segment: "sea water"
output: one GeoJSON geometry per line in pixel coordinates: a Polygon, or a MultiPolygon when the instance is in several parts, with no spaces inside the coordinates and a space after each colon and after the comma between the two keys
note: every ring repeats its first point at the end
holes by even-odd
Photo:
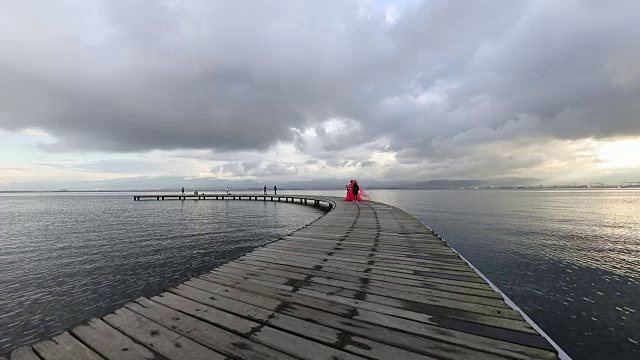
{"type": "Polygon", "coordinates": [[[316,219],[324,213],[316,208],[290,204],[255,201],[134,201],[132,195],[118,194],[62,193],[32,194],[0,194],[0,355],[20,345],[51,337],[92,317],[105,315],[138,297],[159,294],[163,289],[198,275],[295,230],[316,219]]]}

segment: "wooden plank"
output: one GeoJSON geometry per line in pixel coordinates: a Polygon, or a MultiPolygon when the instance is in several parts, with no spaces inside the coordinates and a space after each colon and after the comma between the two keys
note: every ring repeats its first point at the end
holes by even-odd
{"type": "Polygon", "coordinates": [[[222,291],[230,292],[230,288],[236,288],[250,292],[261,294],[276,299],[287,302],[299,303],[303,305],[344,316],[348,316],[353,313],[354,309],[353,307],[329,301],[315,297],[297,294],[293,294],[289,291],[279,289],[243,281],[227,280],[215,277],[208,274],[201,277],[201,279],[194,279],[186,283],[187,285],[216,293],[222,291]]]}
{"type": "Polygon", "coordinates": [[[374,252],[377,254],[382,254],[396,256],[408,257],[416,259],[429,260],[441,264],[447,265],[468,266],[460,257],[454,258],[449,257],[445,258],[435,256],[431,256],[418,252],[405,249],[405,251],[391,251],[387,249],[384,250],[372,245],[367,247],[358,246],[360,247],[353,246],[347,243],[340,243],[323,246],[302,242],[287,241],[286,238],[275,243],[274,244],[290,247],[304,247],[316,249],[324,249],[328,251],[334,251],[341,250],[355,252],[374,252]]]}
{"type": "MultiPolygon", "coordinates": [[[[537,334],[510,331],[497,328],[485,328],[479,331],[475,331],[474,324],[469,324],[468,328],[453,332],[449,331],[440,324],[435,324],[443,335],[449,335],[457,337],[464,342],[486,344],[486,346],[495,349],[502,349],[507,351],[522,352],[522,347],[518,345],[554,351],[553,347],[541,336],[537,334]],[[493,339],[502,340],[500,343],[493,341],[493,339]]],[[[358,320],[417,334],[431,336],[436,336],[421,322],[406,318],[402,318],[365,309],[358,309],[352,319],[358,320]]],[[[535,356],[541,356],[545,353],[538,352],[534,352],[535,356]]]]}
{"type": "MultiPolygon", "coordinates": [[[[41,360],[34,352],[32,348],[28,346],[24,346],[19,348],[18,348],[11,352],[9,359],[10,360],[41,360]]],[[[0,357],[0,359],[5,359],[2,357],[0,357]]]]}
{"type": "Polygon", "coordinates": [[[444,263],[436,261],[412,258],[410,254],[404,255],[400,255],[378,251],[374,249],[364,250],[353,250],[333,247],[327,248],[322,248],[312,247],[307,244],[303,244],[296,246],[286,245],[279,241],[267,245],[264,249],[292,250],[318,254],[327,254],[331,253],[348,256],[357,257],[368,257],[382,261],[393,263],[402,263],[435,267],[444,269],[466,271],[472,271],[467,264],[461,261],[458,265],[444,263]]]}
{"type": "Polygon", "coordinates": [[[465,302],[452,299],[446,299],[403,292],[370,286],[362,283],[358,285],[341,282],[335,283],[314,283],[314,278],[308,278],[303,281],[260,273],[226,267],[216,269],[214,273],[220,272],[225,274],[238,275],[244,278],[254,278],[259,280],[266,281],[330,293],[339,293],[344,296],[365,299],[372,302],[395,306],[413,306],[417,308],[430,309],[436,315],[441,307],[450,308],[454,311],[460,310],[499,317],[523,320],[519,313],[512,309],[503,307],[497,307],[470,302],[465,302]],[[348,296],[345,290],[350,290],[354,293],[348,296]]]}
{"type": "MultiPolygon", "coordinates": [[[[238,332],[242,332],[251,339],[283,352],[302,359],[316,360],[351,359],[362,359],[362,358],[334,348],[267,326],[262,325],[227,313],[221,317],[225,313],[209,306],[191,301],[177,301],[172,304],[180,308],[181,312],[216,324],[230,329],[235,328],[238,332]],[[253,327],[250,323],[254,323],[253,327]]],[[[338,346],[342,339],[336,339],[335,345],[338,346]]],[[[296,332],[295,328],[290,331],[296,332]]]]}
{"type": "Polygon", "coordinates": [[[443,358],[451,358],[464,359],[497,359],[494,355],[442,341],[442,337],[446,340],[456,340],[442,335],[439,339],[432,339],[415,335],[400,331],[386,328],[378,325],[341,317],[297,305],[293,305],[282,310],[284,313],[312,320],[316,322],[347,331],[353,334],[398,348],[403,348],[421,354],[443,358]]]}
{"type": "Polygon", "coordinates": [[[420,283],[424,286],[429,287],[431,286],[426,284],[441,284],[460,289],[456,291],[472,294],[476,294],[481,296],[500,297],[486,284],[446,279],[438,277],[422,276],[400,273],[382,271],[377,269],[370,269],[367,267],[359,269],[349,265],[345,265],[338,262],[330,261],[313,263],[299,259],[295,259],[276,257],[258,256],[253,254],[249,254],[238,260],[241,261],[251,260],[286,265],[290,265],[312,269],[322,269],[340,273],[353,274],[357,274],[361,276],[374,278],[375,274],[378,279],[396,283],[420,283]]]}
{"type": "MultiPolygon", "coordinates": [[[[274,325],[309,337],[308,324],[321,324],[371,338],[372,337],[377,341],[383,342],[393,346],[406,348],[415,352],[440,354],[446,358],[446,353],[463,354],[469,355],[463,359],[494,359],[490,355],[445,344],[435,343],[427,339],[400,332],[396,332],[383,328],[320,311],[294,304],[289,304],[285,306],[278,306],[273,308],[291,316],[284,315],[277,313],[269,315],[263,312],[259,317],[261,321],[267,321],[270,325],[274,325]],[[278,321],[279,317],[290,319],[297,318],[311,320],[304,327],[292,326],[290,322],[282,323],[278,321]]],[[[218,295],[211,299],[209,293],[196,289],[189,290],[187,286],[181,286],[180,293],[201,303],[217,307],[221,306],[234,313],[245,313],[247,309],[238,309],[237,304],[230,302],[223,296],[218,295]]],[[[189,312],[182,308],[183,303],[174,300],[173,305],[178,307],[184,312],[189,312]]],[[[165,296],[154,298],[154,300],[163,301],[165,296]]],[[[249,299],[254,297],[245,296],[241,299],[249,299]]],[[[224,292],[225,296],[230,294],[224,292]]]]}
{"type": "Polygon", "coordinates": [[[142,346],[120,332],[99,319],[92,319],[85,324],[76,327],[71,330],[71,333],[96,352],[107,359],[120,360],[127,360],[166,359],[142,346]]]}
{"type": "Polygon", "coordinates": [[[33,350],[44,360],[101,360],[103,358],[71,336],[67,331],[49,340],[38,343],[33,346],[33,350]]]}
{"type": "Polygon", "coordinates": [[[420,299],[414,296],[428,296],[433,297],[487,305],[512,310],[500,299],[489,298],[428,289],[406,285],[383,282],[379,282],[366,278],[357,278],[348,276],[344,276],[347,280],[338,279],[331,274],[321,274],[321,272],[312,270],[309,272],[314,272],[321,275],[316,277],[312,274],[307,275],[295,272],[279,270],[266,267],[262,267],[242,262],[231,262],[217,269],[221,271],[226,269],[233,268],[247,271],[260,272],[263,274],[273,275],[322,284],[340,287],[355,290],[361,289],[366,284],[367,289],[372,289],[376,293],[409,300],[420,299]]]}
{"type": "Polygon", "coordinates": [[[370,247],[375,244],[380,249],[392,251],[406,251],[409,249],[421,250],[421,253],[434,256],[434,257],[451,258],[458,258],[458,255],[449,248],[434,249],[432,246],[412,244],[403,244],[401,245],[385,243],[380,241],[370,241],[370,242],[350,240],[348,237],[341,240],[330,240],[314,238],[305,238],[294,235],[290,235],[284,238],[290,240],[309,242],[316,242],[328,245],[350,245],[354,247],[361,247],[365,248],[370,247]]]}
{"type": "Polygon", "coordinates": [[[364,300],[352,298],[333,293],[328,293],[265,282],[249,279],[245,282],[222,278],[218,276],[204,275],[205,278],[211,281],[245,289],[254,289],[258,292],[270,290],[263,290],[270,286],[284,298],[287,291],[294,295],[289,295],[291,299],[304,296],[308,298],[315,298],[350,306],[370,310],[432,324],[439,322],[440,325],[447,324],[453,329],[462,329],[469,323],[475,323],[479,325],[498,327],[514,331],[538,334],[526,321],[495,317],[450,309],[436,311],[432,308],[419,307],[414,304],[406,303],[402,304],[397,307],[373,302],[364,300]]]}
{"type": "MultiPolygon", "coordinates": [[[[177,295],[170,293],[165,293],[161,296],[152,298],[152,300],[180,311],[184,299],[189,299],[239,316],[284,330],[289,331],[296,329],[296,333],[328,345],[333,346],[342,341],[344,333],[340,331],[289,316],[276,313],[275,311],[289,306],[285,303],[274,306],[266,302],[257,302],[267,307],[263,308],[228,297],[217,295],[213,295],[202,290],[185,286],[181,286],[173,289],[177,295]]],[[[258,295],[247,293],[247,295],[251,295],[251,299],[255,299],[258,295]]]]}
{"type": "Polygon", "coordinates": [[[345,257],[334,252],[327,254],[315,254],[306,252],[296,251],[282,250],[271,248],[263,248],[252,252],[254,254],[273,253],[277,256],[287,256],[289,257],[296,256],[308,257],[321,260],[328,259],[334,261],[342,261],[348,263],[365,264],[382,270],[409,273],[416,271],[432,272],[442,274],[453,275],[457,278],[470,278],[465,281],[485,282],[475,271],[470,268],[458,270],[445,269],[413,264],[387,261],[373,258],[372,256],[363,256],[359,258],[349,257],[345,257]]]}
{"type": "MultiPolygon", "coordinates": [[[[486,359],[495,358],[490,354],[519,359],[546,359],[553,358],[553,353],[535,348],[462,332],[388,316],[389,315],[377,314],[379,323],[361,321],[357,319],[349,319],[298,305],[292,305],[282,309],[282,313],[303,318],[374,340],[428,355],[443,357],[451,356],[457,359],[486,359]],[[401,326],[403,322],[408,324],[406,329],[401,326]]],[[[365,310],[358,310],[358,314],[364,314],[363,318],[367,319],[365,310]]]]}
{"type": "Polygon", "coordinates": [[[126,308],[121,308],[114,313],[104,317],[105,322],[124,333],[136,341],[145,345],[151,348],[155,351],[170,359],[219,360],[225,360],[227,357],[214,351],[163,326],[145,318],[126,308]]]}
{"type": "Polygon", "coordinates": [[[390,346],[374,341],[367,339],[354,336],[348,336],[343,346],[343,349],[374,359],[392,359],[415,360],[435,360],[435,358],[408,351],[400,348],[390,346]]]}
{"type": "Polygon", "coordinates": [[[327,277],[339,279],[342,276],[349,276],[359,278],[363,278],[396,284],[401,284],[430,289],[435,289],[463,294],[467,294],[492,298],[502,299],[497,293],[493,291],[463,287],[435,282],[400,278],[383,275],[353,271],[326,265],[315,265],[271,258],[255,258],[246,256],[236,261],[240,263],[249,263],[267,267],[284,266],[295,268],[297,272],[301,272],[306,273],[312,271],[321,271],[326,274],[332,274],[327,277]]]}
{"type": "Polygon", "coordinates": [[[184,299],[179,299],[179,303],[183,304],[183,308],[187,308],[192,311],[187,314],[203,312],[201,317],[217,325],[215,326],[183,313],[145,298],[141,298],[132,303],[128,303],[126,307],[135,312],[182,335],[225,355],[229,357],[237,357],[248,360],[276,360],[280,359],[289,360],[294,360],[295,358],[248,339],[245,335],[260,329],[260,324],[184,299]],[[224,330],[218,326],[226,328],[233,327],[235,332],[224,330]]]}

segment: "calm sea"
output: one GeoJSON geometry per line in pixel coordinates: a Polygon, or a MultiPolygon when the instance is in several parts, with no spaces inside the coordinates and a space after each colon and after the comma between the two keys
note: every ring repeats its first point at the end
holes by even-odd
{"type": "MultiPolygon", "coordinates": [[[[197,201],[133,202],[130,195],[28,195],[8,196],[0,194],[0,353],[19,344],[52,335],[89,317],[110,312],[132,298],[152,294],[296,229],[321,215],[317,210],[297,205],[272,203],[197,201]]],[[[402,208],[436,231],[515,302],[574,359],[634,359],[640,357],[640,191],[626,190],[374,190],[368,191],[374,199],[402,208]]],[[[343,191],[295,191],[299,192],[343,196],[343,191]]]]}
{"type": "Polygon", "coordinates": [[[228,201],[133,201],[132,196],[121,194],[0,194],[0,355],[19,345],[50,337],[91,317],[108,314],[134,298],[160,293],[163,288],[176,284],[287,234],[318,218],[323,212],[312,207],[268,202],[228,201]]]}

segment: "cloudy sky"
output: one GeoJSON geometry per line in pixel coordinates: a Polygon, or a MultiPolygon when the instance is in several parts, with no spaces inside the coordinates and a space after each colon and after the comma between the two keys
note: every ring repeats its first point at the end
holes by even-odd
{"type": "Polygon", "coordinates": [[[287,1],[93,0],[60,1],[0,0],[0,188],[27,181],[96,180],[142,176],[167,176],[301,180],[325,177],[363,177],[383,180],[486,179],[505,177],[536,177],[551,183],[640,181],[640,2],[633,0],[446,1],[434,0],[287,1]]]}

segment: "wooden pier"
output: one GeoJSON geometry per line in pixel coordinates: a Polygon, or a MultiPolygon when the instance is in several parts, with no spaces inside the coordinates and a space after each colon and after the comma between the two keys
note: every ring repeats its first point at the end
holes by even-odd
{"type": "MultiPolygon", "coordinates": [[[[327,208],[328,212],[317,220],[293,233],[200,276],[168,289],[158,296],[137,299],[105,317],[92,319],[49,340],[15,350],[10,356],[11,360],[106,359],[303,359],[324,360],[375,359],[569,359],[564,353],[545,337],[535,325],[506,303],[504,297],[440,238],[416,219],[400,209],[381,203],[344,203],[341,198],[285,195],[212,195],[179,195],[180,200],[239,200],[291,202],[327,208]]],[[[133,200],[178,199],[178,195],[138,195],[133,200]]]]}

